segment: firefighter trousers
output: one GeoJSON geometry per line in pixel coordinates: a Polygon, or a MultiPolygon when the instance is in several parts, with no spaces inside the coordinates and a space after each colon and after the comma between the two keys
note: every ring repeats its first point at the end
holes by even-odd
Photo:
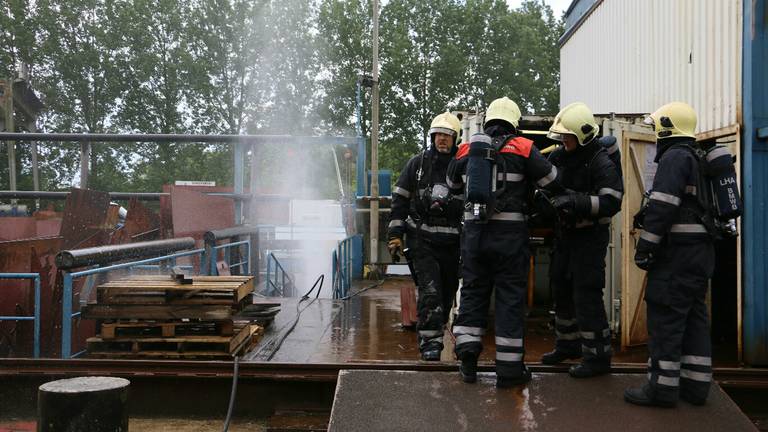
{"type": "Polygon", "coordinates": [[[708,395],[712,374],[711,344],[705,299],[708,286],[708,279],[712,277],[715,261],[714,247],[710,241],[702,241],[679,243],[668,241],[662,244],[655,263],[649,270],[645,298],[647,309],[647,323],[649,338],[648,380],[656,398],[667,401],[676,401],[681,392],[694,399],[705,400],[708,395]]]}
{"type": "Polygon", "coordinates": [[[459,259],[458,235],[455,243],[442,243],[436,244],[423,239],[417,239],[409,242],[409,246],[412,250],[413,265],[418,282],[417,293],[417,304],[418,316],[417,329],[419,337],[419,346],[421,351],[437,347],[442,349],[444,328],[447,323],[458,287],[459,259]]]}
{"type": "Polygon", "coordinates": [[[496,369],[498,376],[514,378],[522,375],[524,370],[524,349],[523,344],[526,294],[530,252],[527,224],[520,222],[491,221],[485,224],[467,221],[464,228],[461,248],[463,281],[460,298],[459,313],[453,328],[456,339],[456,353],[458,358],[477,357],[482,350],[482,336],[486,330],[491,294],[495,289],[495,323],[496,369]]]}
{"type": "Polygon", "coordinates": [[[611,355],[611,339],[603,299],[603,292],[605,284],[605,259],[609,238],[608,225],[600,225],[584,228],[563,230],[562,234],[556,242],[552,255],[550,270],[550,281],[555,300],[556,350],[572,356],[582,353],[585,363],[610,363],[611,355]]]}

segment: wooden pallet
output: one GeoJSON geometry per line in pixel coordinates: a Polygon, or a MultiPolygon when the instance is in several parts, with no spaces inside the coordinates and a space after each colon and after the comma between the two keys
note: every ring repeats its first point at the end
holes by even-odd
{"type": "Polygon", "coordinates": [[[223,321],[167,321],[114,322],[102,323],[100,335],[102,339],[114,339],[118,337],[162,337],[166,338],[190,336],[231,336],[235,333],[232,320],[225,320],[223,321]]]}
{"type": "Polygon", "coordinates": [[[105,339],[101,337],[92,337],[87,339],[87,345],[89,356],[100,357],[160,357],[173,358],[212,357],[216,356],[221,357],[236,355],[245,347],[249,347],[253,336],[258,334],[258,328],[254,329],[252,325],[247,324],[232,336],[197,336],[175,337],[117,337],[113,339],[105,339]]]}
{"type": "Polygon", "coordinates": [[[189,319],[214,321],[230,319],[236,311],[231,305],[139,305],[135,304],[123,305],[115,305],[90,303],[81,307],[82,317],[86,319],[111,320],[170,320],[189,319]]]}
{"type": "Polygon", "coordinates": [[[183,283],[166,276],[148,276],[144,275],[114,280],[97,286],[97,303],[103,305],[107,304],[138,305],[238,305],[252,294],[254,287],[254,278],[250,276],[192,276],[192,283],[183,283]]]}

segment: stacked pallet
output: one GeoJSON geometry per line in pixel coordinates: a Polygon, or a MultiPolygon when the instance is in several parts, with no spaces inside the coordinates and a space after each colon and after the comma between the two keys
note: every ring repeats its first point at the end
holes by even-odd
{"type": "Polygon", "coordinates": [[[101,324],[100,334],[87,340],[88,356],[103,358],[153,358],[202,359],[225,358],[245,353],[257,343],[263,333],[263,327],[250,320],[242,320],[237,314],[252,303],[252,296],[254,285],[253,276],[194,276],[182,278],[163,276],[134,276],[115,280],[98,286],[96,300],[82,308],[83,318],[99,320],[101,324]]]}

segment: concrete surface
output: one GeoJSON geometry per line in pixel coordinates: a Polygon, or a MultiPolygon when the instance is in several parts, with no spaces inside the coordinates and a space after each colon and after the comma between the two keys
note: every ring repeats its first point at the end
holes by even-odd
{"type": "Polygon", "coordinates": [[[339,377],[328,431],[389,431],[542,431],[652,431],[755,431],[755,427],[724,392],[715,385],[705,406],[695,407],[681,401],[675,409],[665,409],[634,406],[622,401],[625,387],[641,384],[646,377],[642,375],[616,374],[578,381],[565,374],[535,374],[529,385],[500,390],[495,388],[495,374],[483,373],[476,384],[461,383],[458,373],[434,372],[342,370],[339,377]]]}

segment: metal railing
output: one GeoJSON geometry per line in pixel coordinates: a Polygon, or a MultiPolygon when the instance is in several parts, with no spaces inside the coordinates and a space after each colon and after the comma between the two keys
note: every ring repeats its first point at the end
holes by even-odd
{"type": "Polygon", "coordinates": [[[265,294],[269,296],[278,296],[283,297],[292,293],[294,285],[292,278],[290,276],[280,263],[274,253],[270,252],[267,256],[266,275],[266,281],[265,294]]]}
{"type": "Polygon", "coordinates": [[[40,329],[41,325],[40,320],[41,310],[40,275],[36,273],[0,273],[0,279],[30,279],[33,281],[34,289],[34,315],[30,316],[0,316],[0,321],[28,321],[32,320],[34,322],[33,351],[34,358],[40,358],[40,329]]]}
{"type": "Polygon", "coordinates": [[[239,241],[211,247],[212,253],[209,254],[209,269],[208,274],[214,276],[218,275],[217,260],[219,250],[224,250],[224,259],[228,264],[230,269],[237,268],[241,268],[241,274],[249,274],[251,251],[251,244],[250,240],[242,240],[244,241],[239,241]],[[232,254],[232,250],[240,246],[245,246],[246,250],[244,256],[240,255],[241,262],[231,263],[232,254]]]}
{"type": "Polygon", "coordinates": [[[352,275],[352,243],[353,237],[348,237],[338,243],[336,250],[332,252],[332,263],[333,299],[343,298],[347,296],[351,287],[352,275]]]}

